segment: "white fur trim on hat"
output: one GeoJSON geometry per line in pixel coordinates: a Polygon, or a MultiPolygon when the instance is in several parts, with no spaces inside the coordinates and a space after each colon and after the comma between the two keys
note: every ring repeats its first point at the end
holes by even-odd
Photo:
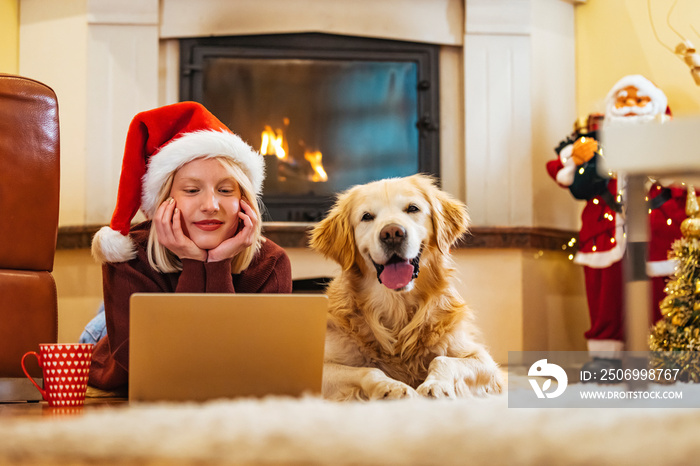
{"type": "Polygon", "coordinates": [[[125,262],[135,258],[137,254],[135,246],[129,236],[125,236],[107,226],[103,227],[94,235],[91,249],[93,257],[98,263],[114,263],[125,262]]]}
{"type": "Polygon", "coordinates": [[[209,158],[219,156],[227,157],[239,165],[249,178],[256,194],[261,194],[265,171],[264,158],[236,134],[224,131],[201,130],[185,134],[169,143],[150,158],[146,173],[143,178],[143,187],[141,208],[147,217],[151,218],[157,207],[158,194],[169,175],[187,163],[197,158],[209,158]]]}

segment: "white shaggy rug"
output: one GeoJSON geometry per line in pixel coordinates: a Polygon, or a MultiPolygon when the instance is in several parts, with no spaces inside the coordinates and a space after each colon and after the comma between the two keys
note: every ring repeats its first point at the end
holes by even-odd
{"type": "Polygon", "coordinates": [[[690,464],[700,458],[700,444],[697,433],[700,428],[700,411],[693,409],[624,408],[612,409],[570,408],[552,409],[515,409],[507,407],[507,395],[497,397],[451,401],[416,400],[361,403],[334,403],[315,398],[271,398],[260,400],[216,401],[200,404],[147,404],[87,410],[82,415],[53,418],[4,418],[0,424],[0,464],[136,464],[140,465],[291,464],[446,465],[477,464],[514,464],[531,465],[554,464],[657,464],[690,464]]]}

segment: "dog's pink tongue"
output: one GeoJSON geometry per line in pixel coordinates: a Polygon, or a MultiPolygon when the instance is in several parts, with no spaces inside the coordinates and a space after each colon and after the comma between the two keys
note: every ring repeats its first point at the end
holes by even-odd
{"type": "Polygon", "coordinates": [[[412,278],[414,267],[407,261],[405,262],[393,263],[385,265],[385,266],[379,277],[382,283],[387,287],[391,289],[399,289],[404,287],[409,284],[412,278]]]}

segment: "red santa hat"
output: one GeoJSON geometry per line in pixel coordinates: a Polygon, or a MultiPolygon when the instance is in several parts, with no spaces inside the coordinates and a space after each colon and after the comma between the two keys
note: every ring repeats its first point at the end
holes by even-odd
{"type": "Polygon", "coordinates": [[[93,238],[92,247],[93,256],[100,262],[123,262],[133,259],[136,255],[135,247],[128,235],[132,219],[140,208],[151,219],[157,208],[158,194],[170,174],[194,159],[222,156],[234,161],[249,178],[257,195],[261,193],[265,168],[262,156],[231,131],[203,106],[195,102],[182,102],[139,113],[133,119],[128,130],[116,205],[110,224],[99,230],[93,238]]]}

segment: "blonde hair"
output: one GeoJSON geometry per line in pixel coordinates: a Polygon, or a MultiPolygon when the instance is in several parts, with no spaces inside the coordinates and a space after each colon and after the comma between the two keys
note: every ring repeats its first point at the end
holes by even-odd
{"type": "MultiPolygon", "coordinates": [[[[247,268],[258,250],[263,239],[262,234],[261,210],[258,197],[256,195],[250,180],[237,163],[225,156],[204,156],[192,160],[205,159],[216,159],[225,167],[237,182],[241,193],[241,198],[247,201],[259,220],[255,228],[252,244],[231,259],[232,274],[240,273],[247,268]]],[[[156,270],[162,273],[173,273],[182,271],[182,263],[179,258],[160,243],[154,224],[152,222],[149,234],[147,249],[149,264],[156,270]]],[[[158,194],[156,206],[160,206],[170,195],[174,177],[179,168],[169,175],[158,194]]]]}

